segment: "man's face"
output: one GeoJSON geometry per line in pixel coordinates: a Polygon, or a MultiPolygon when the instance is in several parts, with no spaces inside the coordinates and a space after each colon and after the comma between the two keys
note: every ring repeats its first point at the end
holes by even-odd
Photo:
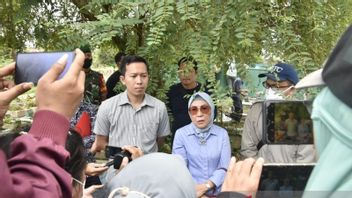
{"type": "Polygon", "coordinates": [[[193,68],[192,64],[182,63],[180,67],[179,66],[178,75],[180,80],[182,84],[188,86],[186,85],[191,85],[195,83],[196,82],[197,74],[194,68],[193,68]]]}
{"type": "Polygon", "coordinates": [[[85,52],[87,53],[83,53],[85,54],[85,58],[83,68],[87,69],[90,68],[91,64],[92,66],[92,56],[91,52],[85,52]]]}
{"type": "Polygon", "coordinates": [[[84,52],[85,58],[86,59],[92,59],[92,55],[91,52],[86,52],[85,54],[84,52]]]}
{"type": "Polygon", "coordinates": [[[143,96],[144,96],[146,88],[147,88],[149,77],[148,78],[147,66],[142,62],[136,62],[128,65],[126,65],[126,70],[125,75],[120,77],[121,82],[125,85],[129,94],[136,97],[143,96]]]}
{"type": "MultiPolygon", "coordinates": [[[[287,90],[288,88],[292,86],[292,83],[290,81],[286,80],[280,81],[276,81],[269,79],[268,78],[265,82],[266,85],[264,86],[267,88],[271,88],[275,90],[278,90],[282,92],[287,90]]],[[[292,91],[288,91],[283,94],[288,95],[291,93],[291,92],[292,91]]]]}
{"type": "Polygon", "coordinates": [[[294,113],[292,112],[289,113],[289,118],[292,119],[294,119],[294,113]]]}
{"type": "Polygon", "coordinates": [[[268,79],[264,82],[263,83],[264,87],[267,89],[271,88],[273,90],[278,94],[283,94],[281,95],[287,96],[291,95],[294,89],[293,88],[293,84],[289,81],[287,80],[277,81],[269,79],[268,79]],[[289,88],[292,87],[292,89],[289,88]]]}

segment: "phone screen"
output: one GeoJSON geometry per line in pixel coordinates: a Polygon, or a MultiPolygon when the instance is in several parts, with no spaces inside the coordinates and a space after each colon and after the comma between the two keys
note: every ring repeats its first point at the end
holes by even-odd
{"type": "Polygon", "coordinates": [[[312,164],[265,164],[263,167],[258,190],[257,197],[301,197],[315,164],[311,163],[312,164]]]}
{"type": "Polygon", "coordinates": [[[67,63],[64,70],[59,77],[59,79],[63,77],[68,70],[72,63],[74,58],[75,54],[74,52],[36,52],[32,53],[18,53],[16,59],[15,79],[15,83],[18,84],[25,82],[32,82],[36,85],[41,76],[47,72],[52,66],[55,63],[65,54],[69,54],[68,55],[67,63]]]}
{"type": "Polygon", "coordinates": [[[120,153],[123,151],[121,147],[106,146],[105,149],[105,157],[109,159],[110,158],[114,158],[115,154],[120,153]]]}
{"type": "Polygon", "coordinates": [[[263,132],[264,132],[263,136],[266,144],[292,144],[296,145],[305,144],[313,144],[313,126],[309,111],[308,111],[311,107],[312,101],[265,101],[264,104],[264,110],[265,112],[263,117],[264,121],[263,128],[264,126],[263,132]]]}

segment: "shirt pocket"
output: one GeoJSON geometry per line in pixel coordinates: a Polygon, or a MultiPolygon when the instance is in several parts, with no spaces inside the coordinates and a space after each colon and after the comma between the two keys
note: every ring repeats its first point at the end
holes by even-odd
{"type": "Polygon", "coordinates": [[[151,145],[155,143],[157,138],[158,130],[158,123],[153,121],[151,122],[143,123],[140,128],[140,135],[142,143],[142,144],[147,145],[151,145]]]}

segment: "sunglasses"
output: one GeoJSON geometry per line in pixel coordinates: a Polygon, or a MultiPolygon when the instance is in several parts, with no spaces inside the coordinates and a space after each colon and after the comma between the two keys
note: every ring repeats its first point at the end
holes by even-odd
{"type": "Polygon", "coordinates": [[[280,88],[278,89],[288,88],[292,86],[293,85],[279,85],[279,83],[275,83],[271,84],[266,82],[265,80],[264,82],[262,82],[263,87],[264,87],[268,89],[269,88],[280,88]]]}
{"type": "Polygon", "coordinates": [[[83,182],[73,177],[72,176],[72,180],[83,186],[85,186],[85,181],[83,182]]]}
{"type": "Polygon", "coordinates": [[[195,106],[192,106],[188,109],[189,113],[193,116],[197,114],[198,112],[199,111],[204,114],[209,114],[210,112],[210,106],[206,105],[201,105],[203,106],[199,106],[201,107],[199,108],[195,106]]]}

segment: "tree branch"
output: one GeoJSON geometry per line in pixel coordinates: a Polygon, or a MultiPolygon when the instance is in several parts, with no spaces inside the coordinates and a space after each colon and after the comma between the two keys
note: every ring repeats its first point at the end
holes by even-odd
{"type": "Polygon", "coordinates": [[[77,6],[78,9],[79,7],[79,11],[83,18],[87,20],[88,21],[96,21],[97,19],[94,14],[89,11],[88,10],[84,8],[87,4],[88,6],[88,0],[71,0],[72,3],[77,6]]]}

